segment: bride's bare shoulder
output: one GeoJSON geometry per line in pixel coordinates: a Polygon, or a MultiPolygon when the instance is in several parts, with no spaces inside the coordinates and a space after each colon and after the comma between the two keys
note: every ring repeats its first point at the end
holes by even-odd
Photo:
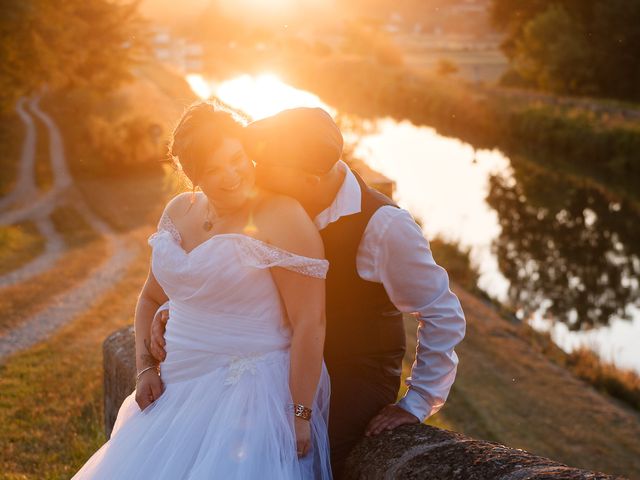
{"type": "Polygon", "coordinates": [[[319,233],[312,220],[298,201],[291,197],[272,193],[268,193],[260,200],[259,213],[256,219],[258,230],[265,236],[264,240],[274,245],[298,254],[323,258],[323,248],[319,233]]]}
{"type": "Polygon", "coordinates": [[[173,219],[177,219],[182,217],[188,212],[191,205],[192,192],[182,192],[173,197],[166,205],[164,211],[169,217],[173,219]]]}

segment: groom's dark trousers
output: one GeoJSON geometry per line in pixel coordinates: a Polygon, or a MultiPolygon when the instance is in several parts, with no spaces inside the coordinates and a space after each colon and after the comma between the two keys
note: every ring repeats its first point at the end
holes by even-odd
{"type": "Polygon", "coordinates": [[[399,388],[402,363],[406,347],[402,317],[390,300],[382,284],[362,280],[357,272],[356,259],[359,244],[370,219],[377,209],[385,205],[394,205],[392,200],[368,187],[356,173],[362,192],[361,212],[342,217],[321,230],[326,256],[330,263],[326,284],[327,294],[327,322],[324,355],[331,381],[331,391],[329,425],[332,470],[336,479],[341,478],[345,462],[351,450],[363,436],[367,423],[386,405],[395,402],[399,388]]]}

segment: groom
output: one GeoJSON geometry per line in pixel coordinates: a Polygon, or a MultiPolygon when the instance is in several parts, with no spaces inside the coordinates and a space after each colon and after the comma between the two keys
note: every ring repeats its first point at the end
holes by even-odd
{"type": "MultiPolygon", "coordinates": [[[[264,188],[296,198],[304,207],[320,231],[330,265],[326,282],[327,316],[324,357],[331,379],[331,397],[329,423],[332,468],[336,479],[340,479],[347,455],[363,435],[374,435],[401,425],[422,422],[443,406],[455,378],[458,360],[454,348],[465,335],[465,320],[458,298],[450,291],[447,272],[436,264],[421,230],[407,211],[398,207],[388,198],[372,189],[341,160],[343,138],[336,124],[324,110],[313,108],[295,108],[252,123],[246,127],[245,150],[256,163],[257,182],[264,188]],[[396,403],[405,349],[405,335],[402,313],[413,313],[417,320],[418,344],[406,395],[396,403]]],[[[164,358],[163,337],[167,317],[165,313],[156,315],[152,328],[152,352],[158,358],[164,358]]]]}

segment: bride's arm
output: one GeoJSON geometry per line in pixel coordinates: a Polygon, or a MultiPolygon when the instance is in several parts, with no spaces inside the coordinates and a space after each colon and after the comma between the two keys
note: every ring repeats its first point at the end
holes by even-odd
{"type": "Polygon", "coordinates": [[[157,373],[156,367],[158,363],[149,350],[150,342],[150,329],[152,320],[159,306],[165,302],[168,298],[163,289],[158,283],[150,268],[149,273],[138,299],[135,311],[134,325],[135,335],[136,367],[137,373],[144,371],[136,381],[136,401],[142,411],[162,394],[163,389],[161,380],[157,373]]]}
{"type": "Polygon", "coordinates": [[[311,408],[315,395],[321,372],[325,332],[325,295],[324,280],[307,276],[277,267],[273,271],[273,275],[286,309],[288,319],[292,329],[292,336],[290,354],[291,359],[290,374],[290,386],[293,402],[311,408]]]}
{"type": "MultiPolygon", "coordinates": [[[[272,274],[283,301],[292,330],[292,337],[290,355],[290,388],[293,402],[311,409],[321,373],[325,332],[325,284],[323,279],[313,277],[279,267],[274,267],[272,274]]],[[[271,215],[268,230],[269,241],[274,245],[290,252],[308,257],[324,259],[324,250],[322,241],[316,228],[300,205],[289,198],[280,198],[270,204],[271,215]]],[[[301,455],[306,454],[310,446],[310,426],[308,421],[296,416],[295,420],[298,449],[301,455]]]]}

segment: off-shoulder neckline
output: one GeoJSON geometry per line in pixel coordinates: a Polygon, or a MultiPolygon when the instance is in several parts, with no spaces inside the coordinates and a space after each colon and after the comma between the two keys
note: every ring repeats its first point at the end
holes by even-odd
{"type": "Polygon", "coordinates": [[[178,238],[177,240],[168,231],[175,243],[188,258],[190,256],[201,247],[220,237],[238,237],[244,239],[252,240],[264,246],[281,252],[286,254],[318,261],[322,262],[328,260],[319,258],[309,257],[291,252],[264,241],[243,233],[236,232],[222,233],[211,236],[206,240],[200,243],[190,250],[188,252],[182,245],[182,236],[169,215],[164,211],[161,217],[165,217],[167,222],[169,223],[174,230],[178,238]]]}

